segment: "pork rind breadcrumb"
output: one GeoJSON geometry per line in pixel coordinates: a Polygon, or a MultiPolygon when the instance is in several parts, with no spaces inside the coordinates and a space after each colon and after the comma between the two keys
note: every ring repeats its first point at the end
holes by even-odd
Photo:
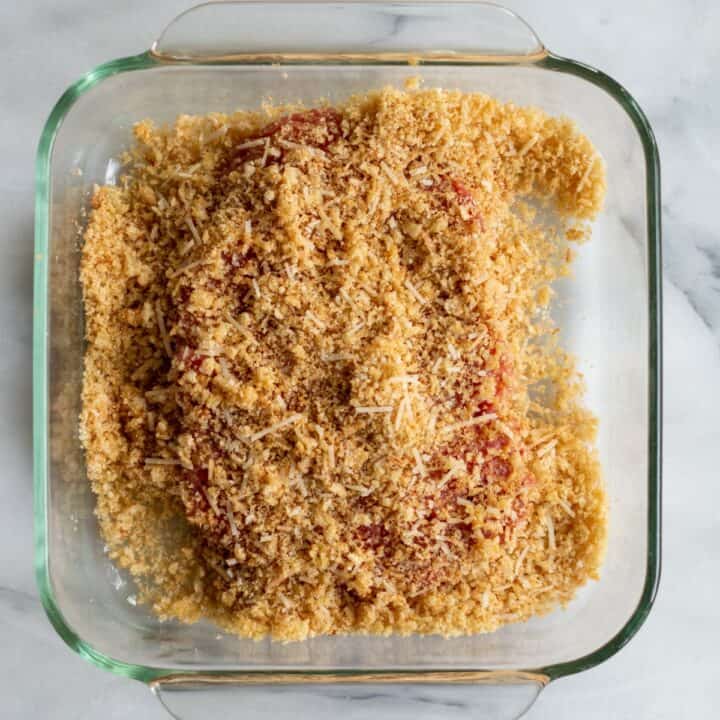
{"type": "Polygon", "coordinates": [[[336,107],[266,108],[262,112],[178,118],[170,128],[140,122],[121,186],[96,188],[83,251],[82,271],[87,327],[82,433],[101,529],[113,560],[134,575],[144,600],[159,615],[193,622],[203,616],[242,636],[288,640],[350,632],[464,634],[490,631],[566,604],[589,578],[597,578],[605,541],[606,503],[593,441],[597,421],[581,403],[582,383],[548,313],[553,279],[568,272],[571,242],[585,237],[604,196],[604,165],[591,144],[571,122],[474,94],[433,90],[406,92],[388,88],[336,107]],[[552,209],[557,221],[540,223],[535,211],[552,209]]]}

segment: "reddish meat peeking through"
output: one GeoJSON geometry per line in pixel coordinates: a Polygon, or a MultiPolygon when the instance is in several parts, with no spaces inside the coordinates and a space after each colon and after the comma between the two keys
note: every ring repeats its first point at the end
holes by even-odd
{"type": "Polygon", "coordinates": [[[271,137],[276,135],[281,139],[288,141],[325,149],[342,135],[342,115],[335,110],[329,109],[313,109],[308,111],[295,113],[284,117],[268,125],[259,133],[258,137],[271,137]]]}
{"type": "Polygon", "coordinates": [[[281,141],[306,146],[325,151],[342,136],[342,115],[332,108],[317,108],[310,110],[291,114],[283,117],[267,125],[256,134],[243,139],[235,156],[235,164],[251,161],[265,156],[266,148],[264,143],[250,144],[255,141],[267,138],[278,142],[279,147],[273,146],[273,158],[282,160],[288,148],[281,141]]]}
{"type": "Polygon", "coordinates": [[[197,352],[197,350],[188,345],[184,345],[178,354],[178,363],[182,369],[189,370],[199,371],[207,355],[197,352]]]}
{"type": "MultiPolygon", "coordinates": [[[[470,408],[470,418],[487,418],[487,422],[464,428],[438,450],[429,464],[435,468],[429,474],[438,485],[438,489],[430,493],[427,499],[433,508],[431,519],[441,512],[456,514],[461,511],[460,506],[494,504],[497,496],[509,495],[513,498],[511,508],[498,518],[489,520],[481,532],[485,538],[496,538],[503,543],[507,541],[514,530],[525,522],[527,489],[536,483],[535,476],[523,469],[524,445],[512,441],[497,415],[512,383],[513,366],[495,343],[490,354],[499,357],[499,367],[489,372],[475,362],[469,363],[467,368],[460,376],[459,385],[464,391],[457,390],[454,397],[456,407],[470,408]],[[460,479],[443,480],[449,459],[455,467],[460,467],[460,479]],[[487,376],[495,379],[488,387],[487,376]]],[[[463,534],[473,536],[470,524],[465,527],[453,523],[463,534]]]]}
{"type": "Polygon", "coordinates": [[[381,523],[373,523],[368,525],[362,525],[357,528],[357,534],[363,546],[369,549],[376,550],[387,544],[389,537],[387,530],[381,523]]]}
{"type": "Polygon", "coordinates": [[[458,204],[466,209],[464,216],[465,220],[474,227],[477,227],[481,232],[485,231],[484,221],[476,201],[470,190],[460,181],[456,179],[451,179],[451,186],[457,197],[458,204]]]}
{"type": "Polygon", "coordinates": [[[481,232],[485,231],[484,219],[472,192],[461,180],[444,175],[439,175],[439,181],[427,187],[427,190],[440,195],[440,204],[448,212],[453,205],[459,210],[461,218],[468,226],[481,232]],[[453,203],[448,196],[455,199],[453,203]]]}

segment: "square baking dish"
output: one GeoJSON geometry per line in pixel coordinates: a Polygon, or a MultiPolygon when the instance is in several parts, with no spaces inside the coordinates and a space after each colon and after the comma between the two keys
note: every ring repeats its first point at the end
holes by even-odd
{"type": "Polygon", "coordinates": [[[34,339],[35,561],[42,602],[56,630],[71,647],[95,664],[148,683],[177,717],[212,717],[259,707],[277,717],[296,715],[298,702],[320,693],[327,703],[354,692],[387,694],[387,713],[404,716],[428,688],[445,702],[469,702],[481,717],[518,717],[548,681],[592,667],[618,651],[632,637],[649,613],[659,581],[660,541],[661,298],[659,161],[651,129],[633,98],[617,82],[588,66],[550,54],[523,20],[496,5],[481,3],[229,3],[200,5],[174,20],[147,53],[102,64],[69,88],[52,111],[40,140],[37,163],[34,339]],[[78,435],[84,345],[83,312],[78,278],[82,228],[94,184],[114,183],[123,170],[117,158],[130,143],[133,122],[149,117],[163,123],[179,115],[255,108],[270,95],[275,103],[333,101],[419,76],[426,86],[485,92],[497,98],[571,117],[599,150],[606,163],[608,191],[604,210],[594,226],[592,241],[581,247],[572,278],[558,283],[556,317],[566,347],[576,355],[587,383],[586,402],[600,419],[599,449],[610,505],[607,556],[600,581],[585,587],[567,609],[486,635],[449,639],[437,637],[328,637],[290,644],[256,642],[225,635],[209,624],[161,623],[134,599],[132,581],[108,561],[98,529],[78,435]],[[256,694],[271,685],[273,693],[256,694]]]}

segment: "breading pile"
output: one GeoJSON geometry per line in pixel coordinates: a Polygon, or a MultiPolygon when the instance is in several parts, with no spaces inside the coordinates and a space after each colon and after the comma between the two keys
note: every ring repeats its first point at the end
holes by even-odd
{"type": "Polygon", "coordinates": [[[553,279],[568,271],[569,241],[583,239],[604,195],[604,168],[592,145],[570,122],[474,93],[386,90],[315,110],[267,107],[263,112],[178,118],[171,128],[140,122],[122,186],[97,188],[84,245],[82,275],[88,325],[82,436],[103,535],[117,564],[130,570],[158,615],[192,621],[204,615],[237,634],[286,640],[350,632],[455,634],[488,631],[564,604],[588,578],[596,577],[604,548],[606,509],[593,440],[597,421],[580,403],[582,385],[547,313],[553,279]],[[561,219],[553,226],[536,220],[534,206],[550,205],[561,219]]]}

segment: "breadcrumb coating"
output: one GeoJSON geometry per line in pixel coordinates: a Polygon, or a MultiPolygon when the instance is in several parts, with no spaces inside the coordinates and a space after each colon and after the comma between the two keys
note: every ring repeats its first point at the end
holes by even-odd
{"type": "Polygon", "coordinates": [[[582,404],[582,382],[549,314],[553,280],[569,272],[572,242],[585,239],[605,193],[604,167],[595,149],[571,122],[475,93],[387,88],[330,108],[265,107],[262,112],[179,117],[169,128],[140,122],[121,185],[96,188],[81,265],[87,336],[81,434],[102,533],[114,562],[133,573],[145,602],[160,616],[192,622],[204,616],[240,636],[286,640],[354,632],[464,634],[490,631],[566,604],[589,578],[597,578],[606,540],[606,502],[594,441],[597,421],[582,404]]]}

